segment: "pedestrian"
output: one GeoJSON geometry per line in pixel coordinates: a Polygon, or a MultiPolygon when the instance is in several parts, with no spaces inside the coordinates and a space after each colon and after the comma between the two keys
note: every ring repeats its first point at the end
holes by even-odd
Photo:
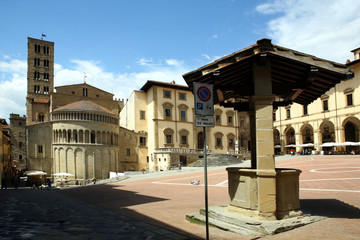
{"type": "Polygon", "coordinates": [[[20,181],[20,177],[17,175],[15,175],[14,180],[14,185],[15,189],[17,189],[20,181]]]}
{"type": "Polygon", "coordinates": [[[2,179],[1,185],[1,189],[7,189],[7,173],[5,167],[3,171],[1,174],[1,181],[2,179]]]}
{"type": "Polygon", "coordinates": [[[52,183],[50,179],[47,179],[48,189],[50,190],[52,187],[52,183]]]}

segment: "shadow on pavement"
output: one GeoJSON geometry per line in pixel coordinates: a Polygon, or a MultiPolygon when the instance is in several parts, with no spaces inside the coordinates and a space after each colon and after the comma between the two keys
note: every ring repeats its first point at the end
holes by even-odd
{"type": "MultiPolygon", "coordinates": [[[[169,225],[156,219],[149,217],[138,212],[127,208],[129,206],[131,206],[161,201],[166,201],[169,199],[160,198],[149,196],[143,195],[133,191],[129,191],[120,189],[121,185],[114,186],[106,184],[101,184],[97,185],[91,185],[84,187],[64,189],[59,192],[81,200],[94,205],[99,206],[106,209],[118,212],[119,214],[127,216],[137,220],[163,228],[177,233],[186,236],[191,237],[191,239],[199,239],[199,237],[187,232],[169,225]]],[[[164,214],[166,214],[165,210],[164,208],[164,214]]]]}
{"type": "Polygon", "coordinates": [[[339,200],[335,199],[304,199],[300,201],[301,210],[304,214],[308,214],[322,216],[332,218],[345,218],[356,219],[360,218],[360,209],[339,200]]]}

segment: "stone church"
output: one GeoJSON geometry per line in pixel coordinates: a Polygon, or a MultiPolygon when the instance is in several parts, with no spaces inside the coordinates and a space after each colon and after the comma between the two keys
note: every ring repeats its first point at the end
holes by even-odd
{"type": "Polygon", "coordinates": [[[27,75],[26,118],[27,139],[28,169],[44,170],[48,175],[61,172],[67,172],[73,174],[75,179],[90,179],[95,178],[100,179],[109,178],[109,171],[120,172],[119,147],[119,114],[124,104],[122,100],[114,99],[114,95],[85,83],[54,87],[54,43],[43,40],[28,38],[28,70],[27,75]]]}

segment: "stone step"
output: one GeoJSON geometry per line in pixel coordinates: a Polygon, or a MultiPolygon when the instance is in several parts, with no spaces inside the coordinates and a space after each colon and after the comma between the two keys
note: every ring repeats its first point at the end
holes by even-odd
{"type": "MultiPolygon", "coordinates": [[[[210,166],[224,166],[238,164],[243,162],[243,159],[237,158],[232,155],[226,154],[212,154],[207,156],[207,165],[210,166]]],[[[195,162],[188,165],[190,167],[203,167],[204,165],[204,159],[202,158],[200,159],[199,159],[195,162]]]]}
{"type": "MultiPolygon", "coordinates": [[[[286,231],[312,223],[318,221],[325,219],[325,217],[317,216],[304,215],[296,217],[279,220],[263,220],[241,216],[242,215],[229,213],[225,206],[211,206],[208,213],[209,225],[228,231],[237,233],[248,236],[260,236],[271,235],[286,231]]],[[[206,224],[205,209],[200,209],[199,213],[194,213],[186,215],[186,219],[191,222],[205,224],[206,224]]]]}

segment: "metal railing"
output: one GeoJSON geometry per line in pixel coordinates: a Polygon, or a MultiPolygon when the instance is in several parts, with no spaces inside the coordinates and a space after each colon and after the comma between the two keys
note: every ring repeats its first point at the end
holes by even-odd
{"type": "MultiPolygon", "coordinates": [[[[156,150],[155,148],[155,153],[179,153],[196,154],[203,154],[203,149],[198,149],[180,148],[157,148],[156,150]]],[[[207,150],[207,153],[210,154],[213,152],[211,150],[207,150]]]]}

